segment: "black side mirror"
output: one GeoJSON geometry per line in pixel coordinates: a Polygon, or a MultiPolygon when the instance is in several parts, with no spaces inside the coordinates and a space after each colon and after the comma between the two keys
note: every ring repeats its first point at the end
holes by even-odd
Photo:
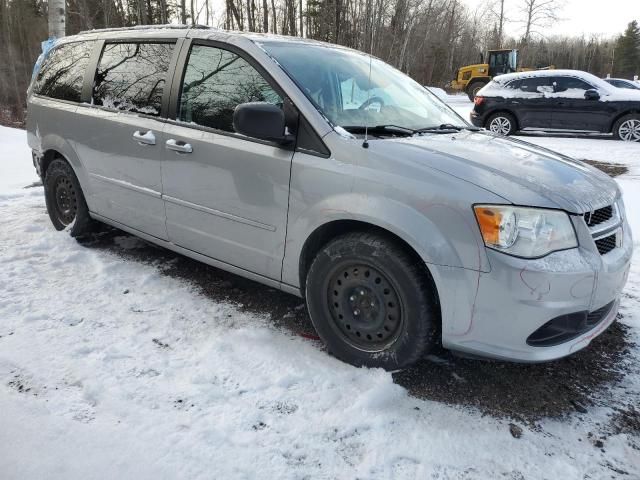
{"type": "Polygon", "coordinates": [[[590,89],[586,91],[585,92],[584,96],[586,100],[598,100],[600,99],[600,95],[598,91],[594,89],[590,89]]]}
{"type": "Polygon", "coordinates": [[[259,139],[273,141],[282,144],[286,144],[291,143],[294,139],[293,135],[285,133],[285,116],[283,110],[277,106],[266,102],[252,102],[240,104],[235,108],[233,116],[233,126],[235,131],[240,134],[259,139]]]}

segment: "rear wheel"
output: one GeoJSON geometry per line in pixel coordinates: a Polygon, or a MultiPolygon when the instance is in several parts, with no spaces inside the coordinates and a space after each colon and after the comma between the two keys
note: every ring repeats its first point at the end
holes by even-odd
{"type": "Polygon", "coordinates": [[[47,210],[54,227],[58,230],[68,229],[71,235],[75,237],[88,233],[92,225],[85,199],[74,171],[66,161],[59,158],[52,161],[45,173],[44,185],[47,210]]]}
{"type": "Polygon", "coordinates": [[[613,133],[616,138],[625,141],[640,142],[640,115],[636,114],[630,114],[624,116],[615,122],[613,129],[613,133]]]}
{"type": "Polygon", "coordinates": [[[377,367],[393,370],[409,367],[436,343],[439,318],[435,288],[427,270],[395,242],[374,234],[361,232],[343,235],[331,241],[317,254],[307,275],[306,294],[308,309],[314,326],[331,353],[342,360],[357,366],[377,367]]]}
{"type": "Polygon", "coordinates": [[[506,136],[513,134],[516,130],[516,122],[515,118],[511,114],[504,112],[500,112],[492,115],[487,119],[485,123],[485,127],[493,133],[501,135],[506,136]]]}
{"type": "Polygon", "coordinates": [[[472,102],[479,91],[479,90],[483,88],[489,82],[483,81],[474,81],[467,87],[466,91],[468,96],[472,102]]]}

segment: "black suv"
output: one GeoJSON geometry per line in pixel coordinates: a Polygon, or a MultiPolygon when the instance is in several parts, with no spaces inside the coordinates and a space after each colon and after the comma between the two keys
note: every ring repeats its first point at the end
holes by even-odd
{"type": "Polygon", "coordinates": [[[566,70],[524,72],[502,75],[494,78],[489,84],[479,91],[474,100],[474,107],[470,115],[473,125],[484,127],[497,134],[508,135],[525,129],[611,133],[620,140],[640,142],[640,91],[628,90],[615,88],[597,77],[586,72],[566,70]]]}

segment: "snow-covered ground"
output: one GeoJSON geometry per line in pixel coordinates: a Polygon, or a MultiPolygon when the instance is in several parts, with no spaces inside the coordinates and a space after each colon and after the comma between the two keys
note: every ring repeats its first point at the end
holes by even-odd
{"type": "MultiPolygon", "coordinates": [[[[640,478],[640,442],[627,431],[608,435],[603,445],[590,434],[607,425],[613,410],[603,403],[584,414],[575,413],[562,419],[541,419],[534,427],[522,423],[522,438],[513,438],[508,420],[483,415],[472,409],[413,398],[384,371],[352,368],[328,356],[318,344],[273,326],[267,315],[249,314],[235,305],[206,297],[185,281],[164,275],[157,264],[127,260],[107,251],[84,247],[49,224],[41,187],[20,188],[36,181],[24,132],[0,126],[0,479],[81,479],[104,478],[133,479],[265,478],[418,479],[569,479],[640,478]]],[[[636,244],[640,236],[640,146],[605,140],[526,138],[531,141],[591,160],[623,163],[630,167],[629,173],[619,178],[636,230],[636,244]]],[[[632,340],[640,344],[640,256],[636,255],[621,309],[632,340]]],[[[612,405],[640,399],[640,378],[636,367],[608,391],[612,405]]],[[[638,364],[640,347],[633,346],[626,362],[638,364]]],[[[134,250],[138,243],[123,235],[123,245],[134,250]]],[[[469,101],[459,103],[458,109],[469,108],[469,101]]]]}

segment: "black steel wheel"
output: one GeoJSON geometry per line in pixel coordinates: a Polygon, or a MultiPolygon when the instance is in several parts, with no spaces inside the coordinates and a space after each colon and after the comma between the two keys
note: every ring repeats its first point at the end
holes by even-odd
{"type": "Polygon", "coordinates": [[[328,281],[327,296],[327,303],[331,305],[331,322],[338,335],[355,347],[370,352],[381,352],[396,341],[402,329],[403,318],[401,302],[395,287],[385,275],[371,265],[347,260],[336,266],[335,271],[328,281]]]}
{"type": "Polygon", "coordinates": [[[65,160],[58,158],[52,161],[46,170],[44,179],[45,197],[48,213],[54,227],[58,230],[68,229],[72,236],[79,236],[90,231],[92,223],[81,187],[73,170],[65,160]]]}
{"type": "Polygon", "coordinates": [[[406,368],[418,360],[437,340],[437,333],[440,320],[434,283],[425,265],[408,252],[405,246],[385,236],[367,232],[354,232],[335,238],[322,248],[312,263],[308,273],[305,291],[308,308],[314,326],[332,354],[341,359],[357,366],[379,367],[391,370],[406,368]]]}
{"type": "Polygon", "coordinates": [[[55,215],[63,225],[67,226],[71,224],[75,218],[77,210],[77,194],[73,184],[68,176],[64,175],[60,175],[55,179],[54,193],[55,201],[53,207],[55,215]]]}

